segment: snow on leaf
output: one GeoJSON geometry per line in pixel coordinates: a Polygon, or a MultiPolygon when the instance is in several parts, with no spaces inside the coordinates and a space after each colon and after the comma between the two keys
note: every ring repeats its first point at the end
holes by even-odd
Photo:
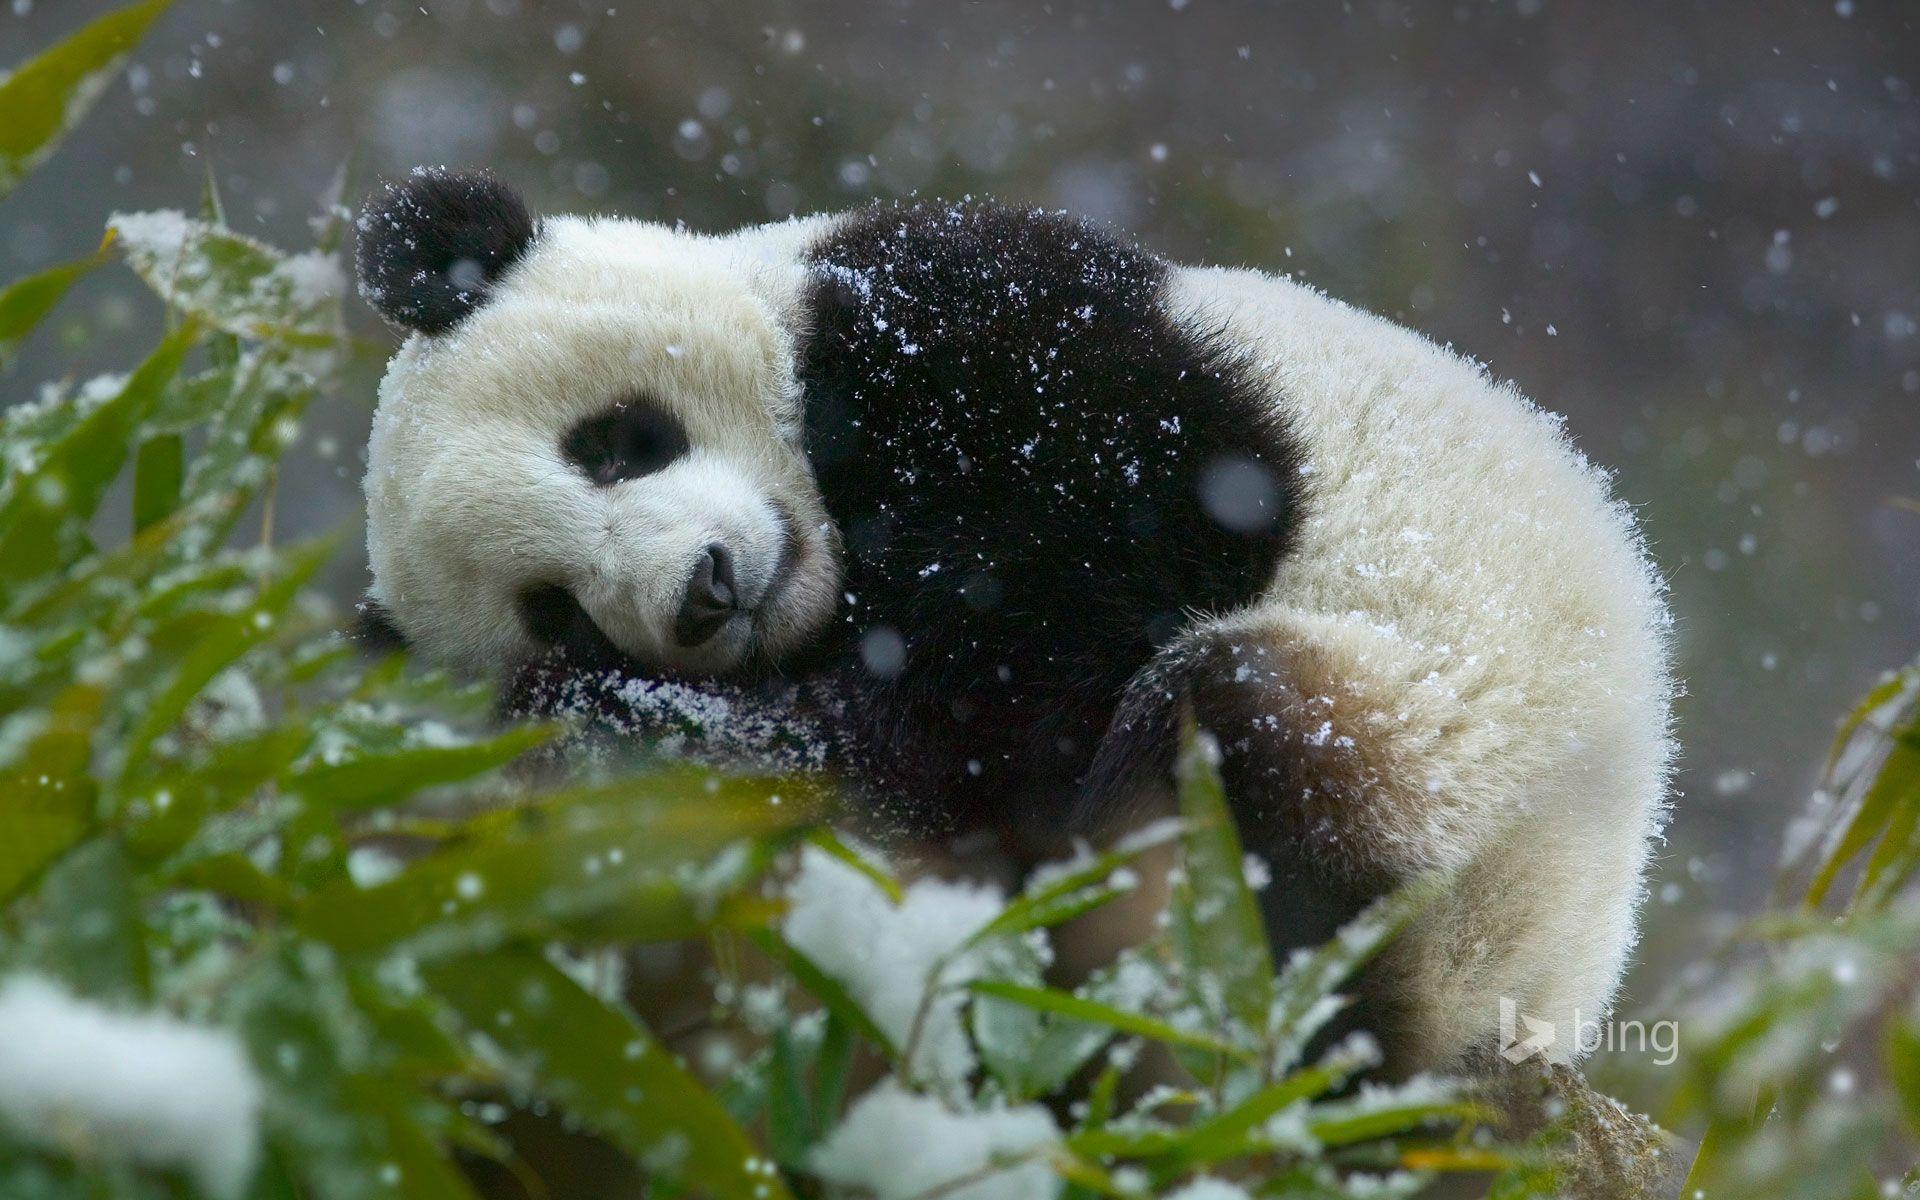
{"type": "Polygon", "coordinates": [[[814,845],[802,849],[801,868],[786,890],[791,907],[781,930],[786,941],[844,987],[900,1052],[913,1054],[909,1069],[917,1076],[953,1089],[971,1072],[975,1057],[959,1018],[964,995],[954,989],[978,975],[981,957],[963,950],[974,933],[1002,911],[1000,893],[986,887],[923,878],[907,888],[898,907],[867,875],[814,845]]]}
{"type": "Polygon", "coordinates": [[[74,996],[58,985],[39,976],[17,975],[0,984],[0,1114],[11,1128],[46,1148],[75,1148],[148,1166],[183,1168],[208,1195],[226,1200],[242,1194],[258,1156],[262,1087],[237,1039],[221,1030],[189,1024],[160,1012],[118,1012],[74,996]]]}
{"type": "Polygon", "coordinates": [[[936,1192],[945,1200],[1054,1200],[1063,1184],[1044,1155],[1059,1134],[1046,1109],[1036,1105],[957,1111],[932,1098],[909,1092],[888,1079],[860,1098],[844,1120],[815,1150],[810,1161],[815,1173],[829,1182],[870,1191],[876,1200],[904,1200],[936,1192]]]}
{"type": "Polygon", "coordinates": [[[346,290],[346,274],[336,259],[313,252],[291,256],[218,225],[189,218],[175,210],[114,214],[109,223],[130,266],[170,305],[229,333],[311,346],[325,345],[339,334],[338,304],[346,290]]]}

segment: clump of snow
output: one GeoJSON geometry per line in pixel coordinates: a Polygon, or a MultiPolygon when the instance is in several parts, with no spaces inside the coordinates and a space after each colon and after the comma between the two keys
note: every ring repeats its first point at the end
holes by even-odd
{"type": "Polygon", "coordinates": [[[889,1079],[864,1095],[812,1155],[812,1170],[829,1182],[871,1191],[876,1200],[905,1200],[937,1190],[944,1200],[1051,1200],[1059,1194],[1062,1182],[1043,1156],[1044,1150],[1059,1134],[1050,1114],[1041,1106],[998,1107],[956,1113],[934,1098],[911,1093],[889,1079]],[[996,1163],[1007,1163],[1003,1170],[991,1170],[996,1163]]]}
{"type": "Polygon", "coordinates": [[[1166,1196],[1165,1200],[1249,1200],[1249,1193],[1237,1184],[1211,1177],[1199,1177],[1166,1196]]]}
{"type": "Polygon", "coordinates": [[[267,726],[266,703],[246,672],[238,669],[228,669],[215,676],[201,691],[190,717],[200,732],[214,742],[230,742],[260,731],[267,726]]]}
{"type": "Polygon", "coordinates": [[[114,213],[107,223],[117,236],[125,253],[155,264],[173,263],[179,260],[194,226],[183,213],[177,210],[156,210],[137,213],[114,213]]]}
{"type": "Polygon", "coordinates": [[[974,1066],[974,1055],[960,1018],[965,995],[957,989],[978,974],[983,962],[976,952],[955,953],[968,937],[1002,911],[1003,899],[997,888],[927,879],[912,883],[898,906],[865,874],[814,846],[802,850],[801,868],[786,890],[791,907],[782,927],[786,941],[846,987],[855,1001],[904,1053],[918,1013],[925,1007],[910,1066],[916,1076],[949,1088],[961,1085],[974,1066]],[[930,1001],[927,996],[930,983],[940,989],[930,1001]]]}
{"type": "Polygon", "coordinates": [[[228,1032],[192,1025],[162,1013],[122,1013],[76,998],[59,985],[38,976],[17,975],[0,984],[0,1119],[18,1134],[45,1147],[125,1158],[149,1166],[184,1169],[204,1192],[219,1199],[240,1195],[251,1177],[258,1154],[261,1086],[237,1039],[228,1032]]]}
{"type": "Polygon", "coordinates": [[[275,286],[283,287],[289,300],[297,312],[310,312],[344,296],[347,281],[344,269],[336,256],[312,251],[289,257],[275,267],[270,277],[276,281],[275,286]]]}

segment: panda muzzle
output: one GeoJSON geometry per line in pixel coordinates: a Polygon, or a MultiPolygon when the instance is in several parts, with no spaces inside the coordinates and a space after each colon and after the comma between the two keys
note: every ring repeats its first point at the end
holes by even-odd
{"type": "Polygon", "coordinates": [[[693,647],[711,640],[740,609],[732,555],[723,545],[715,543],[707,546],[695,564],[674,623],[673,632],[676,643],[683,647],[693,647]]]}

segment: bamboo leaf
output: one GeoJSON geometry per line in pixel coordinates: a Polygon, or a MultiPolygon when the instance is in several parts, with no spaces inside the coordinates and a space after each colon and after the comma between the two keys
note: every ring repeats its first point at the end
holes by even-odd
{"type": "Polygon", "coordinates": [[[1183,745],[1176,764],[1179,809],[1185,824],[1182,836],[1184,861],[1171,906],[1175,939],[1192,999],[1206,1011],[1234,1019],[1248,1031],[1265,1031],[1274,998],[1274,971],[1268,939],[1256,896],[1245,881],[1243,852],[1216,763],[1217,748],[1210,734],[1197,732],[1189,715],[1183,717],[1183,745]]]}
{"type": "Polygon", "coordinates": [[[534,951],[512,950],[426,968],[426,980],[475,1030],[482,1031],[526,1077],[529,1088],[626,1152],[656,1177],[723,1200],[781,1200],[790,1194],[770,1161],[764,1158],[714,1095],[701,1085],[627,1010],[597,999],[534,951]]]}
{"type": "Polygon", "coordinates": [[[807,841],[862,874],[889,898],[890,902],[897,905],[904,899],[904,893],[900,884],[888,872],[848,845],[830,829],[823,827],[809,832],[807,841]]]}
{"type": "Polygon", "coordinates": [[[104,254],[96,253],[85,258],[51,268],[15,282],[0,293],[0,371],[11,365],[19,345],[53,309],[77,280],[94,270],[104,259],[104,254]]]}
{"type": "Polygon", "coordinates": [[[739,891],[757,877],[762,862],[750,853],[733,856],[734,874],[709,864],[729,846],[782,830],[794,817],[742,785],[733,796],[698,796],[699,803],[651,805],[632,800],[604,805],[549,803],[521,811],[503,828],[478,824],[476,836],[423,858],[392,879],[367,889],[342,879],[312,895],[297,920],[302,931],[354,956],[383,953],[402,946],[423,958],[485,949],[514,938],[549,940],[567,937],[597,941],[657,941],[697,936],[715,924],[756,923],[762,911],[739,891]]]}
{"type": "Polygon", "coordinates": [[[1899,809],[1902,795],[1912,795],[1920,785],[1920,749],[1896,742],[1873,782],[1869,786],[1850,822],[1820,867],[1808,889],[1807,904],[1815,907],[1823,901],[1835,880],[1848,863],[1883,833],[1899,809]]]}
{"type": "Polygon", "coordinates": [[[1133,884],[1123,876],[1116,882],[1116,873],[1121,872],[1142,854],[1178,836],[1179,827],[1171,823],[1121,848],[1098,855],[1088,864],[1068,871],[1009,902],[998,916],[968,938],[968,947],[997,938],[1013,936],[1035,929],[1062,924],[1131,891],[1133,884]]]}
{"type": "Polygon", "coordinates": [[[1294,953],[1277,980],[1268,1031],[1273,1043],[1273,1062],[1289,1067],[1340,1006],[1326,1001],[1397,934],[1420,909],[1433,900],[1447,886],[1444,875],[1427,875],[1373,902],[1323,945],[1294,953]]]}
{"type": "Polygon", "coordinates": [[[1920,681],[1920,669],[1910,666],[1893,673],[1870,690],[1843,719],[1836,732],[1827,759],[1826,770],[1832,772],[1852,738],[1875,712],[1920,681]]]}
{"type": "MultiPolygon", "coordinates": [[[[1875,786],[1887,785],[1894,789],[1896,797],[1885,831],[1863,871],[1853,902],[1854,906],[1880,907],[1896,896],[1920,865],[1920,770],[1903,780],[1889,780],[1883,767],[1882,779],[1875,786]]],[[[1894,765],[1890,757],[1887,767],[1894,765]]]]}
{"type": "Polygon", "coordinates": [[[4,902],[33,880],[47,865],[83,837],[94,821],[97,786],[89,775],[93,736],[105,698],[101,688],[74,684],[65,689],[45,715],[17,764],[0,773],[0,796],[6,797],[6,835],[0,838],[0,902],[4,902]]]}
{"type": "Polygon", "coordinates": [[[338,338],[338,308],[345,279],[334,259],[314,253],[290,257],[265,244],[208,221],[191,219],[175,211],[114,214],[110,223],[129,266],[173,308],[227,334],[312,348],[331,346],[338,338]]]}
{"type": "Polygon", "coordinates": [[[135,429],[177,370],[198,333],[190,324],[170,334],[112,397],[99,404],[55,442],[40,447],[30,468],[12,480],[0,510],[0,586],[41,577],[77,555],[84,542],[84,528],[124,461],[135,429]]]}
{"type": "Polygon", "coordinates": [[[121,776],[125,783],[146,767],[145,755],[153,740],[174,727],[191,702],[216,675],[272,635],[278,621],[304,585],[333,552],[334,540],[326,539],[295,548],[282,554],[278,576],[261,589],[255,601],[238,612],[212,620],[176,669],[166,686],[148,704],[141,720],[127,738],[121,776]]]}
{"type": "Polygon", "coordinates": [[[356,1005],[347,984],[326,954],[271,942],[218,997],[226,1021],[240,1032],[268,1095],[264,1110],[271,1147],[299,1183],[298,1194],[322,1200],[366,1200],[374,1197],[413,1200],[470,1200],[473,1193],[436,1138],[420,1125],[416,1109],[402,1108],[384,1057],[391,1050],[375,1038],[375,1027],[356,1005]]]}
{"type": "Polygon", "coordinates": [[[1021,1005],[1036,1011],[1053,1013],[1173,1045],[1186,1046],[1243,1060],[1250,1059],[1249,1051],[1205,1034],[1182,1029],[1155,1018],[1120,1009],[1057,989],[998,981],[974,981],[967,986],[975,995],[991,997],[1021,1005]]]}
{"type": "Polygon", "coordinates": [[[899,1050],[888,1036],[879,1028],[839,982],[824,972],[803,953],[787,943],[772,928],[756,928],[748,931],[748,937],[775,962],[787,970],[806,993],[821,1004],[832,1017],[845,1023],[879,1049],[891,1062],[899,1058],[899,1050]]]}
{"type": "Polygon", "coordinates": [[[551,738],[553,731],[544,725],[519,726],[492,739],[451,746],[410,746],[333,763],[322,762],[283,777],[284,787],[328,807],[369,807],[402,799],[431,787],[472,779],[508,764],[551,738]]]}
{"type": "Polygon", "coordinates": [[[112,80],[120,64],[158,16],[167,9],[171,0],[149,0],[108,13],[22,66],[0,82],[0,196],[4,196],[53,151],[65,134],[77,125],[112,80]]]}
{"type": "Polygon", "coordinates": [[[814,1087],[810,1103],[814,1121],[812,1136],[815,1140],[824,1136],[838,1120],[844,1102],[853,1054],[853,1044],[850,1025],[836,1014],[829,1013],[816,1059],[814,1087]]]}
{"type": "Polygon", "coordinates": [[[171,515],[179,507],[184,470],[184,442],[178,434],[167,434],[147,438],[141,443],[136,457],[133,496],[133,522],[136,533],[171,515]]]}
{"type": "Polygon", "coordinates": [[[1908,1129],[1920,1135],[1920,1019],[1910,1013],[1890,1023],[1886,1037],[1884,1061],[1908,1129]]]}
{"type": "Polygon", "coordinates": [[[130,858],[116,837],[106,836],[91,839],[65,855],[43,875],[37,894],[37,919],[30,928],[29,945],[37,966],[68,981],[80,995],[132,1003],[146,1000],[149,988],[148,952],[136,894],[136,884],[130,858]]]}

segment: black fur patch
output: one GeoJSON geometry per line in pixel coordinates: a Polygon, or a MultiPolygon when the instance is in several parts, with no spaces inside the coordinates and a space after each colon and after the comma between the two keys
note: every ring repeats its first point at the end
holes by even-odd
{"type": "Polygon", "coordinates": [[[393,623],[389,613],[381,603],[369,597],[356,604],[354,618],[343,634],[346,638],[373,653],[388,654],[406,649],[408,645],[406,638],[393,623]]]}
{"type": "Polygon", "coordinates": [[[452,327],[482,302],[489,286],[517,261],[536,235],[532,218],[518,194],[487,171],[453,172],[435,168],[416,168],[404,181],[384,183],[367,201],[357,222],[356,262],[362,296],[390,322],[403,328],[436,335],[452,327]]]}
{"type": "Polygon", "coordinates": [[[1301,687],[1287,652],[1258,639],[1213,627],[1192,632],[1167,649],[1130,684],[1083,787],[1078,824],[1131,824],[1132,815],[1109,807],[1143,780],[1170,775],[1183,711],[1219,743],[1221,776],[1246,846],[1272,862],[1278,891],[1302,894],[1288,909],[1301,924],[1297,936],[1280,939],[1287,945],[1318,944],[1374,897],[1401,881],[1385,876],[1354,815],[1376,794],[1378,779],[1333,700],[1301,687]]]}
{"type": "MultiPolygon", "coordinates": [[[[1244,845],[1264,861],[1271,875],[1259,898],[1270,941],[1278,952],[1323,944],[1370,902],[1406,880],[1388,874],[1356,815],[1378,800],[1378,781],[1332,700],[1300,686],[1294,663],[1284,649],[1233,631],[1211,628],[1194,631],[1163,651],[1129,686],[1082,790],[1076,823],[1088,828],[1127,828],[1141,816],[1114,805],[1138,793],[1141,780],[1169,777],[1184,713],[1218,741],[1222,782],[1244,845]]],[[[1355,1002],[1314,1043],[1322,1048],[1355,1029],[1368,1029],[1392,1045],[1400,1017],[1377,962],[1350,986],[1355,1002]]]]}
{"type": "Polygon", "coordinates": [[[846,539],[848,606],[834,643],[852,675],[846,688],[852,743],[868,748],[883,790],[927,806],[901,817],[914,828],[1058,827],[1130,678],[1199,611],[1226,611],[1256,598],[1285,552],[1301,500],[1297,450],[1270,403],[1224,345],[1180,329],[1161,306],[1166,264],[1098,228],[1060,214],[982,204],[876,207],[845,219],[813,249],[812,330],[801,355],[809,453],[828,507],[846,539]]]}

